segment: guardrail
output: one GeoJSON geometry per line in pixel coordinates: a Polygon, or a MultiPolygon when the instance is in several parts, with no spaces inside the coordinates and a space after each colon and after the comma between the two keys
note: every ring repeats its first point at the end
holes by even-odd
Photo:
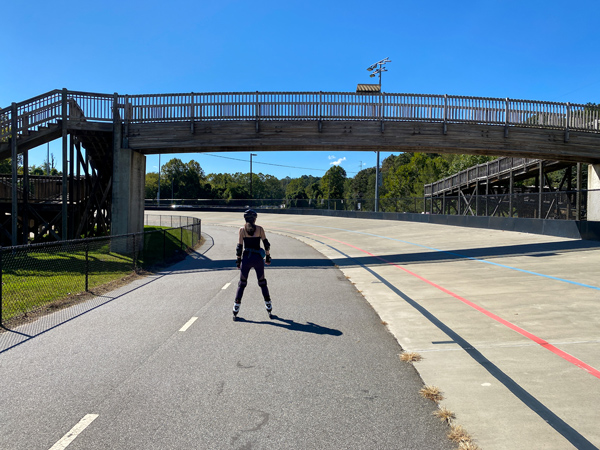
{"type": "Polygon", "coordinates": [[[64,108],[66,118],[81,119],[81,114],[88,121],[113,121],[117,112],[119,120],[129,123],[232,120],[347,120],[414,121],[450,123],[465,123],[573,130],[599,133],[600,129],[600,107],[578,104],[511,99],[442,95],[387,93],[376,95],[328,92],[252,92],[230,93],[195,93],[136,95],[105,94],[70,91],[64,89],[50,92],[0,110],[0,141],[7,141],[15,128],[20,135],[62,120],[64,108]]]}

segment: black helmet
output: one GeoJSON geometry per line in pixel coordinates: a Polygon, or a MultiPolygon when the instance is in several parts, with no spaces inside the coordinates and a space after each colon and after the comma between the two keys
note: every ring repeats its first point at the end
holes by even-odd
{"type": "Polygon", "coordinates": [[[253,210],[251,209],[249,209],[244,212],[244,219],[248,222],[254,223],[257,217],[257,213],[253,210]]]}

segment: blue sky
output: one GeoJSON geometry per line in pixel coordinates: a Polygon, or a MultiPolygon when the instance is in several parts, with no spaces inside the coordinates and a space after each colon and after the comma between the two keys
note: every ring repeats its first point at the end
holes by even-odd
{"type": "MultiPolygon", "coordinates": [[[[58,88],[105,93],[136,94],[237,91],[325,91],[354,92],[357,83],[373,82],[365,68],[386,56],[392,60],[383,76],[384,92],[463,95],[581,103],[600,102],[600,9],[596,0],[562,1],[503,0],[449,1],[384,0],[370,3],[363,1],[252,1],[222,0],[218,2],[174,0],[168,2],[127,0],[89,2],[35,0],[4,2],[2,9],[3,48],[0,69],[0,108],[58,88]]],[[[337,161],[351,176],[361,168],[375,166],[374,152],[260,152],[253,159],[253,171],[271,174],[279,178],[308,174],[320,176],[337,161]]],[[[161,164],[173,157],[198,161],[206,173],[249,172],[249,152],[216,154],[234,159],[198,154],[162,155],[161,164]]],[[[46,157],[46,146],[30,153],[30,163],[41,164],[46,157]]],[[[158,155],[147,156],[147,171],[157,171],[158,155]]],[[[49,146],[60,167],[60,142],[49,146]]]]}

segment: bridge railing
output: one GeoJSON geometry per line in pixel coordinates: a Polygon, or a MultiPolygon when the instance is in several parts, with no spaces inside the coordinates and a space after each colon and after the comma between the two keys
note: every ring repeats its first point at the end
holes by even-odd
{"type": "Polygon", "coordinates": [[[493,176],[503,174],[511,170],[515,171],[533,166],[538,166],[540,160],[536,159],[515,157],[503,157],[481,164],[476,165],[445,178],[429,184],[424,184],[424,192],[425,196],[431,196],[458,186],[464,185],[493,176]]]}
{"type": "Polygon", "coordinates": [[[6,141],[11,135],[12,128],[16,128],[18,134],[25,134],[46,125],[58,122],[63,116],[63,108],[67,108],[66,115],[68,119],[106,122],[114,120],[113,113],[116,105],[120,120],[133,123],[160,122],[234,120],[360,120],[465,123],[559,129],[593,132],[600,132],[600,107],[589,105],[523,100],[442,95],[387,93],[376,95],[352,93],[318,92],[252,92],[230,93],[195,93],[140,95],[127,95],[90,93],[62,90],[56,90],[0,110],[0,141],[6,141]]]}

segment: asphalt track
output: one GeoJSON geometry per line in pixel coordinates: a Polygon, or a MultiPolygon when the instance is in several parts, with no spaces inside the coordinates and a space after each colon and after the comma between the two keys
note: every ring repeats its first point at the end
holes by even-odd
{"type": "MultiPolygon", "coordinates": [[[[519,233],[402,222],[303,215],[260,214],[259,220],[271,235],[275,233],[293,237],[312,246],[338,266],[372,306],[403,349],[420,353],[425,358],[415,366],[425,383],[440,387],[446,396],[442,404],[456,413],[458,423],[464,426],[483,449],[598,449],[600,443],[600,243],[519,233]]],[[[238,227],[240,214],[222,213],[196,213],[204,223],[238,227]]]]}
{"type": "Polygon", "coordinates": [[[136,281],[109,294],[56,313],[0,335],[0,450],[180,449],[449,449],[454,447],[445,437],[448,428],[432,415],[436,405],[418,395],[423,381],[412,366],[399,360],[400,346],[371,306],[331,260],[298,240],[268,231],[275,259],[266,272],[277,318],[268,319],[256,281],[251,275],[238,322],[231,321],[231,307],[238,276],[233,257],[238,229],[202,221],[207,242],[197,254],[161,273],[136,281]]]}

